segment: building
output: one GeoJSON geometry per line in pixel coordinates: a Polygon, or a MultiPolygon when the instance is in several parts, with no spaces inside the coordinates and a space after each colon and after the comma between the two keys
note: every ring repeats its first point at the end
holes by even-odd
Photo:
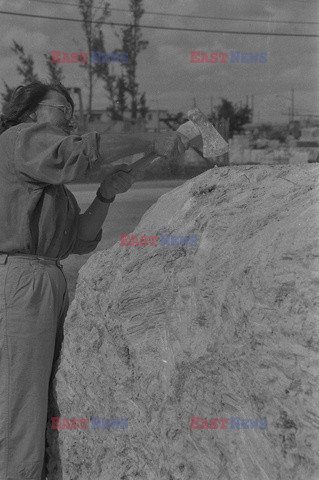
{"type": "Polygon", "coordinates": [[[162,121],[163,118],[167,118],[168,114],[168,111],[163,109],[149,109],[149,110],[146,116],[146,131],[155,132],[167,131],[168,129],[167,125],[162,121]]]}

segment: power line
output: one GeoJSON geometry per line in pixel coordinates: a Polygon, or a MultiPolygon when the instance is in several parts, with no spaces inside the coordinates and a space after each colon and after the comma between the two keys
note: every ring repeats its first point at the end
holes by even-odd
{"type": "MultiPolygon", "coordinates": [[[[207,19],[229,21],[239,21],[246,22],[265,23],[296,24],[301,24],[318,25],[319,22],[302,21],[266,20],[259,19],[239,18],[222,17],[214,16],[207,16],[180,14],[169,13],[155,12],[145,11],[144,14],[149,15],[156,15],[170,17],[181,17],[197,19],[207,19]]],[[[53,0],[48,0],[44,1],[38,0],[28,0],[35,2],[43,4],[52,4],[70,6],[78,7],[78,4],[67,2],[60,2],[53,0]]],[[[111,7],[109,11],[115,11],[129,13],[133,13],[129,10],[121,8],[117,8],[111,7]]],[[[97,10],[104,7],[92,7],[97,10]]]]}
{"type": "MultiPolygon", "coordinates": [[[[149,25],[139,25],[140,28],[146,28],[158,30],[183,31],[188,32],[211,33],[219,33],[241,35],[270,36],[297,37],[302,37],[315,38],[319,37],[319,34],[296,34],[292,33],[258,32],[236,31],[219,30],[199,29],[193,28],[173,27],[169,27],[149,25]]],[[[62,17],[56,17],[23,13],[0,11],[0,14],[18,16],[52,20],[67,21],[81,23],[83,23],[83,21],[79,19],[68,18],[62,17]]],[[[99,23],[102,25],[124,26],[126,27],[132,25],[130,23],[110,22],[106,22],[104,21],[99,23]]]]}

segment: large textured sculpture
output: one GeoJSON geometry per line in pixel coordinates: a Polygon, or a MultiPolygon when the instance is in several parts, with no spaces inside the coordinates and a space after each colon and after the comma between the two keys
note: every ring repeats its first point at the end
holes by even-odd
{"type": "Polygon", "coordinates": [[[215,167],[162,197],[149,209],[132,235],[158,236],[162,234],[197,237],[197,245],[153,246],[121,246],[119,241],[112,249],[94,254],[80,272],[75,299],[67,316],[61,360],[54,384],[54,399],[50,406],[50,417],[62,417],[58,424],[65,428],[49,428],[48,463],[48,480],[317,480],[319,476],[319,394],[318,316],[319,264],[319,239],[318,166],[308,165],[301,167],[284,166],[215,167]],[[79,428],[67,429],[73,418],[82,419],[79,428]],[[117,425],[109,419],[122,420],[117,425]]]}

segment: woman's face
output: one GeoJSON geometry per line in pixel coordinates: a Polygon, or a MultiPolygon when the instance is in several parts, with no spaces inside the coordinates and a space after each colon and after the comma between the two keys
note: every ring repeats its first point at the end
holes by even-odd
{"type": "Polygon", "coordinates": [[[64,109],[64,111],[68,110],[73,111],[71,106],[64,95],[56,91],[50,91],[40,103],[42,105],[38,105],[36,111],[36,121],[39,123],[43,123],[48,122],[64,130],[66,134],[70,134],[74,128],[74,124],[72,119],[66,118],[68,116],[63,113],[63,106],[68,107],[64,109]]]}

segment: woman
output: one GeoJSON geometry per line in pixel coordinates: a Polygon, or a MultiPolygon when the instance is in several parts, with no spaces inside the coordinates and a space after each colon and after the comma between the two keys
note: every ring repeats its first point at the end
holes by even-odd
{"type": "MultiPolygon", "coordinates": [[[[85,213],[80,214],[80,209],[74,197],[64,184],[101,168],[98,133],[92,132],[81,136],[71,135],[74,104],[67,90],[60,84],[47,85],[41,82],[34,82],[28,86],[18,87],[14,93],[1,118],[0,137],[1,160],[0,165],[0,476],[1,480],[16,480],[20,479],[39,480],[44,478],[44,456],[49,382],[54,374],[52,367],[56,365],[63,336],[63,323],[68,307],[68,291],[60,260],[73,253],[82,254],[93,251],[101,239],[103,223],[116,194],[128,191],[134,180],[127,165],[122,165],[121,170],[108,175],[102,182],[94,200],[85,213]]],[[[184,152],[183,144],[178,135],[160,136],[151,150],[160,155],[175,155],[184,152]]]]}

